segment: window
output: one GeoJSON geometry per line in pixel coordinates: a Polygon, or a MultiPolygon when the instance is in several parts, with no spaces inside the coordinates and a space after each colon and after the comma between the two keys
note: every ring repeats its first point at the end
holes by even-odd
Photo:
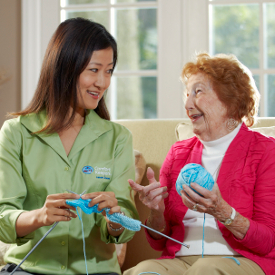
{"type": "Polygon", "coordinates": [[[275,116],[275,50],[274,46],[275,38],[275,1],[230,1],[218,0],[216,1],[209,1],[209,17],[210,39],[210,51],[212,54],[221,53],[232,53],[236,55],[240,61],[246,65],[252,72],[256,83],[261,94],[260,116],[275,116]]]}
{"type": "Polygon", "coordinates": [[[108,94],[107,98],[107,102],[111,115],[112,119],[132,119],[153,118],[157,118],[157,40],[157,4],[156,0],[105,0],[101,1],[97,0],[61,0],[61,22],[69,18],[78,17],[82,17],[93,20],[104,25],[115,38],[118,44],[119,54],[118,62],[108,94]]]}
{"type": "Polygon", "coordinates": [[[75,16],[85,16],[101,23],[115,36],[119,47],[119,57],[118,64],[112,80],[112,85],[108,91],[107,99],[113,119],[120,118],[126,119],[135,118],[167,118],[182,117],[184,113],[182,98],[182,85],[179,80],[180,71],[182,66],[181,41],[181,0],[89,0],[70,0],[66,1],[48,0],[22,0],[22,108],[25,108],[32,98],[37,82],[45,50],[49,40],[61,20],[75,16]]]}
{"type": "Polygon", "coordinates": [[[275,0],[172,0],[66,0],[62,1],[52,0],[22,0],[23,36],[22,67],[22,107],[24,108],[30,100],[34,92],[46,46],[52,34],[62,19],[74,16],[85,16],[101,23],[116,37],[119,48],[119,58],[118,63],[107,98],[112,118],[177,118],[186,116],[182,97],[183,86],[179,79],[182,67],[187,62],[193,59],[196,51],[208,51],[213,54],[221,52],[235,54],[245,65],[251,69],[261,94],[260,116],[275,116],[275,41],[275,0]]]}

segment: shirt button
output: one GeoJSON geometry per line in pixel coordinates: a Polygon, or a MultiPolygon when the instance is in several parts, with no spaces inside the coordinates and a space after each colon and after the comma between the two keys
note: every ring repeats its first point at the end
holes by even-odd
{"type": "Polygon", "coordinates": [[[68,171],[69,169],[69,167],[65,167],[65,171],[68,171]]]}
{"type": "Polygon", "coordinates": [[[62,241],[61,244],[63,246],[66,244],[65,241],[62,241]]]}
{"type": "Polygon", "coordinates": [[[61,266],[61,269],[65,270],[63,269],[67,268],[65,266],[61,266]]]}

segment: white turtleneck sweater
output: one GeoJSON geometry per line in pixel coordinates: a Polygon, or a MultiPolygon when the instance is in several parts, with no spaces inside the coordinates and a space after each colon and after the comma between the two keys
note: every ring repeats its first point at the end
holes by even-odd
{"type": "MultiPolygon", "coordinates": [[[[222,138],[208,142],[201,141],[204,147],[202,154],[202,164],[207,171],[212,175],[215,181],[216,181],[223,158],[229,146],[241,128],[241,123],[234,130],[222,138]]],[[[198,255],[202,254],[203,223],[204,219],[204,214],[188,209],[183,221],[185,229],[185,235],[184,242],[190,245],[189,250],[182,246],[180,250],[176,254],[176,256],[198,255]]],[[[232,249],[223,238],[216,221],[214,217],[208,214],[205,214],[204,255],[240,255],[232,249]]]]}

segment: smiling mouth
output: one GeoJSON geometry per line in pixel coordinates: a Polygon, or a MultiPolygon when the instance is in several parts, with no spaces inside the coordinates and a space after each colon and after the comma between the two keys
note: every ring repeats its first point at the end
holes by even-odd
{"type": "Polygon", "coordinates": [[[191,120],[193,122],[197,120],[204,115],[202,114],[193,114],[195,115],[190,115],[189,117],[191,120]]]}
{"type": "Polygon", "coordinates": [[[95,97],[99,97],[99,93],[97,92],[86,91],[89,92],[87,93],[95,97]]]}

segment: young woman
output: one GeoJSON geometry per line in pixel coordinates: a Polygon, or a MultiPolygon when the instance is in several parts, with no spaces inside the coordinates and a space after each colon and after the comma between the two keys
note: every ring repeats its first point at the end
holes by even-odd
{"type": "MultiPolygon", "coordinates": [[[[99,209],[110,208],[110,213],[121,212],[130,217],[137,218],[137,213],[127,183],[128,178],[134,178],[134,160],[131,133],[122,126],[111,122],[105,103],[104,94],[109,86],[111,78],[117,59],[117,45],[113,38],[102,25],[80,18],[73,18],[65,21],[59,25],[48,46],[44,59],[38,85],[32,101],[25,110],[14,114],[16,118],[6,121],[0,131],[0,240],[12,244],[4,257],[8,264],[1,273],[6,274],[10,273],[55,222],[60,222],[54,229],[26,260],[15,274],[86,274],[81,228],[81,224],[75,213],[70,210],[76,210],[65,203],[69,199],[78,199],[79,195],[67,192],[67,189],[79,194],[86,190],[83,199],[92,199],[90,206],[97,204],[99,209]]],[[[128,242],[133,236],[134,232],[130,232],[119,225],[111,222],[101,214],[83,215],[88,271],[92,274],[120,274],[114,243],[128,242]]]]}

